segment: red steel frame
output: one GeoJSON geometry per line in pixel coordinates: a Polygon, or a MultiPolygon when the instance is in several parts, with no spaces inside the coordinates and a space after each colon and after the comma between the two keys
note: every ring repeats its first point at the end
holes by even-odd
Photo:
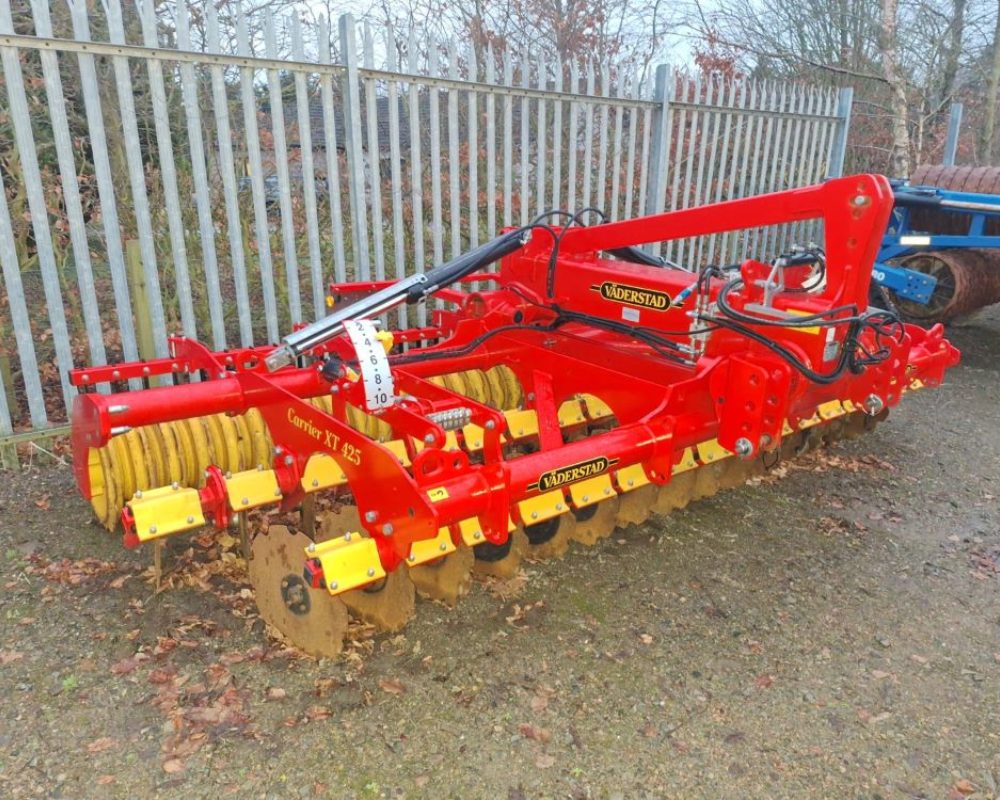
{"type": "MultiPolygon", "coordinates": [[[[518,523],[517,502],[536,494],[540,474],[603,454],[619,467],[641,463],[652,483],[665,484],[686,448],[712,438],[733,452],[740,438],[753,443],[753,455],[780,445],[783,425],[812,417],[820,404],[834,399],[862,405],[872,394],[891,407],[914,381],[936,386],[959,357],[938,326],[928,331],[909,325],[885,361],[825,385],[811,382],[762,345],[727,329],[713,331],[703,352],[691,366],[674,363],[627,336],[575,321],[548,329],[562,309],[620,322],[624,318],[685,344],[691,321],[687,306],[625,303],[606,297],[600,287],[607,282],[675,299],[696,277],[681,269],[650,267],[599,256],[604,250],[726,231],[819,218],[825,223],[826,287],[810,294],[779,294],[774,308],[803,313],[823,312],[847,304],[866,309],[871,268],[894,200],[886,179],[862,174],[822,185],[609,224],[567,230],[560,243],[552,296],[547,291],[553,238],[540,230],[523,249],[505,258],[498,273],[471,275],[466,281],[492,282],[496,288],[478,292],[455,286],[437,293],[458,308],[436,312],[433,327],[395,332],[396,341],[426,345],[389,358],[397,387],[406,399],[377,415],[410,445],[411,469],[404,468],[389,450],[346,424],[346,403],[365,409],[362,385],[343,376],[329,383],[314,365],[267,372],[262,360],[273,348],[263,347],[216,353],[189,339],[171,338],[173,358],[73,371],[77,387],[138,377],[200,372],[205,381],[109,395],[86,392],[74,403],[73,438],[77,481],[88,497],[87,449],[104,444],[116,429],[216,413],[239,414],[258,407],[277,446],[273,465],[288,508],[301,502],[300,479],[309,457],[318,452],[330,454],[344,471],[367,532],[376,540],[383,566],[390,571],[406,558],[414,541],[433,537],[440,528],[476,516],[488,542],[506,542],[509,516],[518,523]],[[513,369],[539,421],[538,451],[507,459],[501,437],[507,424],[502,413],[428,381],[435,375],[504,364],[513,369]],[[578,441],[564,442],[557,415],[561,402],[583,392],[597,396],[611,407],[618,426],[578,441]],[[465,451],[444,451],[445,431],[427,415],[455,408],[469,408],[472,422],[484,429],[482,456],[475,464],[465,451]],[[305,401],[327,393],[333,398],[333,414],[326,414],[305,401]],[[428,490],[442,487],[442,500],[429,502],[428,490]],[[414,361],[412,353],[443,356],[414,361]],[[430,442],[418,451],[411,442],[430,442]]],[[[822,370],[827,330],[761,329],[815,369],[822,370]]],[[[771,267],[749,260],[740,267],[746,285],[731,297],[736,308],[762,299],[757,281],[771,267]]],[[[222,490],[203,491],[203,503],[221,527],[228,521],[222,490]]],[[[315,355],[336,354],[348,362],[355,356],[346,335],[322,346],[315,355]]],[[[333,285],[334,295],[370,292],[387,283],[333,285]]],[[[723,283],[713,279],[707,286],[713,300],[723,283]]]]}

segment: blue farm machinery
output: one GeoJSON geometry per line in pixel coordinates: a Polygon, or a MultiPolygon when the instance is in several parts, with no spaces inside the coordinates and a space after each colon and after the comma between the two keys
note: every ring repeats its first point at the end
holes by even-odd
{"type": "Polygon", "coordinates": [[[915,170],[909,181],[893,183],[895,205],[873,272],[873,288],[877,294],[876,301],[894,310],[908,320],[921,323],[946,322],[960,318],[1000,301],[1000,167],[967,167],[925,166],[915,170]]]}

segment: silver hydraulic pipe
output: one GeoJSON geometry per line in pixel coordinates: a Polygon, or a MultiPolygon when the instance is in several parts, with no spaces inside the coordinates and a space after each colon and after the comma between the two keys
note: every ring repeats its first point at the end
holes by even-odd
{"type": "Polygon", "coordinates": [[[942,199],[939,206],[946,209],[950,208],[954,209],[1000,213],[1000,204],[958,200],[942,199]]]}
{"type": "Polygon", "coordinates": [[[282,344],[264,359],[267,369],[272,372],[293,362],[295,358],[333,338],[343,332],[345,322],[350,320],[369,319],[406,302],[411,288],[426,283],[428,279],[424,272],[406,278],[342,308],[335,311],[329,315],[283,337],[282,344]]]}

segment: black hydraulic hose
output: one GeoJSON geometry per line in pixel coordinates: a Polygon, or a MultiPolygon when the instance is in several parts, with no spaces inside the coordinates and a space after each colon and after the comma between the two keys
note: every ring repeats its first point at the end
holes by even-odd
{"type": "Polygon", "coordinates": [[[488,266],[522,247],[526,243],[527,233],[526,229],[516,229],[503,234],[488,242],[424,273],[425,281],[410,287],[407,292],[406,303],[411,304],[419,302],[440,289],[448,286],[464,277],[488,266]]]}

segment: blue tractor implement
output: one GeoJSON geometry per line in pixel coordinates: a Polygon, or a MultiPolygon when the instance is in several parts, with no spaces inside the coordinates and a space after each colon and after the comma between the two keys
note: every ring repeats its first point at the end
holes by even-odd
{"type": "Polygon", "coordinates": [[[962,191],[898,181],[893,183],[895,206],[873,270],[873,282],[884,300],[910,319],[929,322],[946,321],[1000,301],[1000,195],[962,191]]]}

